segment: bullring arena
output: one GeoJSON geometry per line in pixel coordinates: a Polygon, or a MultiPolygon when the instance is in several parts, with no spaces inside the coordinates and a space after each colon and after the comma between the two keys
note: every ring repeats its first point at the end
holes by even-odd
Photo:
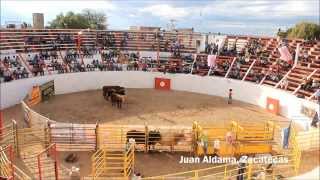
{"type": "MultiPolygon", "coordinates": [[[[319,40],[309,47],[310,52],[315,58],[309,66],[301,63],[282,73],[282,78],[277,81],[268,80],[266,76],[257,83],[252,81],[251,70],[263,71],[256,62],[256,55],[252,55],[250,61],[242,65],[241,69],[244,73],[242,79],[232,78],[233,66],[239,57],[238,55],[216,55],[217,64],[230,62],[229,69],[213,69],[209,65],[202,69],[194,66],[198,61],[207,64],[207,57],[211,55],[200,51],[195,42],[205,36],[222,41],[227,48],[234,43],[238,49],[244,48],[253,41],[259,42],[265,51],[270,53],[270,66],[280,56],[275,47],[281,40],[270,37],[207,35],[198,33],[166,32],[163,39],[158,39],[158,31],[104,31],[84,30],[82,34],[84,41],[78,41],[61,44],[58,49],[51,49],[50,45],[43,42],[36,43],[29,46],[22,42],[24,37],[44,37],[44,39],[53,39],[60,35],[69,35],[74,38],[79,38],[78,30],[9,30],[1,29],[1,50],[8,53],[4,56],[17,56],[19,61],[29,72],[29,78],[15,79],[9,82],[1,82],[1,110],[3,123],[1,123],[0,175],[6,179],[129,179],[140,174],[143,179],[317,179],[319,175],[319,126],[310,123],[319,111],[319,105],[315,100],[316,91],[301,90],[303,73],[319,80],[319,40]],[[76,72],[68,68],[61,71],[48,61],[43,69],[28,64],[28,56],[38,54],[40,49],[58,53],[57,61],[67,67],[68,50],[77,48],[76,61],[81,61],[89,67],[76,72]],[[256,163],[252,162],[238,163],[179,163],[181,156],[192,158],[203,158],[207,156],[232,157],[238,159],[243,156],[258,158],[264,156],[274,159],[284,159],[286,163],[256,163]],[[110,98],[104,97],[103,86],[121,86],[124,90],[121,109],[112,105],[117,90],[111,88],[110,98]],[[164,48],[163,42],[166,36],[178,39],[182,45],[178,52],[164,48]],[[104,55],[117,50],[118,64],[110,64],[104,55]],[[104,36],[112,36],[115,43],[109,47],[100,43],[104,36]],[[286,90],[279,87],[284,77],[295,83],[286,90]],[[132,64],[129,60],[130,53],[138,54],[138,59],[133,62],[133,69],[128,68],[132,64]],[[95,59],[105,65],[107,69],[90,66],[95,59]],[[119,42],[128,33],[132,36],[125,45],[119,42]],[[95,49],[88,55],[84,53],[83,47],[91,47],[95,49]],[[182,67],[189,66],[188,72],[179,71],[182,67]],[[144,61],[142,56],[151,57],[152,61],[144,61]],[[146,42],[138,39],[142,36],[146,36],[146,42]],[[232,88],[232,102],[228,96],[232,88]],[[191,56],[191,62],[183,58],[191,56]],[[14,43],[8,40],[16,38],[14,43]]],[[[288,39],[291,48],[301,45],[303,40],[288,39]]],[[[9,71],[14,66],[6,67],[9,71]]]]}

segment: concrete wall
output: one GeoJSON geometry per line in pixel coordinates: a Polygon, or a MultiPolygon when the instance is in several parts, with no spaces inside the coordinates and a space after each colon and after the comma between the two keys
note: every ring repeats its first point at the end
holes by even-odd
{"type": "Polygon", "coordinates": [[[260,86],[254,83],[216,77],[203,77],[195,75],[175,74],[168,74],[145,72],[139,72],[125,71],[121,72],[88,72],[64,74],[53,75],[26,79],[13,81],[8,83],[1,84],[1,109],[3,109],[19,103],[31,89],[33,85],[39,85],[50,80],[55,79],[56,94],[63,94],[88,90],[101,89],[103,85],[119,85],[131,88],[154,88],[154,77],[163,77],[170,78],[172,82],[172,89],[176,90],[200,93],[224,97],[226,97],[228,93],[228,89],[232,88],[234,92],[234,99],[256,105],[264,108],[266,104],[266,98],[269,97],[275,98],[280,100],[281,115],[297,121],[305,121],[307,118],[300,113],[301,106],[303,106],[318,110],[318,105],[312,102],[303,99],[299,99],[287,92],[266,86],[260,86]]]}

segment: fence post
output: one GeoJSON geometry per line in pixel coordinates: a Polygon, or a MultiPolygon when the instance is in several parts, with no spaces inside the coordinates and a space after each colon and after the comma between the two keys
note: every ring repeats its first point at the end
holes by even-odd
{"type": "Polygon", "coordinates": [[[147,124],[145,122],[145,153],[147,153],[149,149],[148,147],[149,141],[148,143],[149,139],[149,132],[147,124]]]}
{"type": "MultiPolygon", "coordinates": [[[[107,154],[106,149],[103,149],[103,155],[104,153],[103,158],[104,167],[106,170],[107,166],[107,154]]],[[[96,168],[95,166],[95,170],[98,170],[96,168]]],[[[95,174],[96,176],[96,171],[95,174]]]]}
{"type": "Polygon", "coordinates": [[[2,140],[2,133],[3,135],[2,130],[4,128],[3,121],[3,117],[1,109],[0,112],[0,140],[2,140]]]}
{"type": "Polygon", "coordinates": [[[224,174],[224,179],[227,179],[227,165],[225,163],[224,174]]]}
{"type": "Polygon", "coordinates": [[[99,129],[98,131],[99,125],[97,121],[95,129],[95,139],[96,143],[95,150],[96,152],[99,148],[99,129]]]}
{"type": "Polygon", "coordinates": [[[194,176],[194,180],[198,180],[199,178],[199,174],[198,170],[193,171],[195,172],[194,176]]]}
{"type": "Polygon", "coordinates": [[[247,174],[248,178],[247,176],[247,180],[251,180],[252,170],[252,164],[253,163],[249,162],[247,174]]]}
{"type": "Polygon", "coordinates": [[[199,133],[200,129],[199,131],[200,128],[198,127],[200,127],[197,121],[194,121],[193,124],[193,134],[194,132],[193,136],[194,134],[193,138],[193,142],[194,154],[197,154],[198,152],[198,143],[200,131],[199,133]]]}
{"type": "Polygon", "coordinates": [[[12,178],[14,180],[14,165],[13,167],[14,155],[12,145],[10,145],[9,148],[9,152],[10,164],[11,168],[12,178]]]}
{"type": "Polygon", "coordinates": [[[135,144],[132,144],[132,154],[133,152],[132,159],[132,171],[130,171],[134,173],[135,165],[135,144]]]}
{"type": "Polygon", "coordinates": [[[124,172],[124,177],[127,177],[127,169],[126,171],[127,167],[127,157],[126,153],[127,153],[125,150],[124,159],[124,166],[123,164],[124,172]]]}
{"type": "Polygon", "coordinates": [[[50,123],[51,122],[47,121],[45,128],[44,126],[44,131],[45,135],[44,133],[45,142],[45,146],[46,148],[50,146],[51,142],[51,136],[50,123]]]}
{"type": "Polygon", "coordinates": [[[59,179],[58,174],[58,157],[56,144],[54,144],[52,148],[53,148],[54,156],[55,159],[54,160],[55,173],[56,179],[57,180],[59,179]]]}
{"type": "Polygon", "coordinates": [[[15,147],[15,150],[18,155],[19,157],[20,155],[19,145],[18,138],[19,140],[18,135],[19,135],[18,132],[17,124],[15,120],[12,120],[12,131],[13,141],[14,141],[13,143],[15,147]]]}
{"type": "Polygon", "coordinates": [[[38,168],[39,180],[42,180],[41,165],[40,157],[41,155],[40,153],[37,157],[38,163],[38,168]]]}

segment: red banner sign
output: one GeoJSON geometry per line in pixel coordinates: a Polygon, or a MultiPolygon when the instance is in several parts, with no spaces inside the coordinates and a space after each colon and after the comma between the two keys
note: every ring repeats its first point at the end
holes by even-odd
{"type": "Polygon", "coordinates": [[[164,90],[170,90],[171,88],[171,81],[170,79],[162,78],[155,78],[155,89],[164,90]]]}

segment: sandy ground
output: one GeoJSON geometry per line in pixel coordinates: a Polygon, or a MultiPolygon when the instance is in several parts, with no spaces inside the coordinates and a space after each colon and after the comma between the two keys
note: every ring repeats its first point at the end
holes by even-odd
{"type": "MultiPolygon", "coordinates": [[[[80,92],[55,96],[49,101],[43,102],[33,107],[34,110],[47,117],[53,120],[62,122],[83,123],[95,123],[99,120],[99,123],[120,124],[142,124],[146,123],[152,125],[192,125],[192,121],[198,121],[203,125],[229,124],[231,120],[246,122],[253,122],[271,120],[278,121],[287,121],[287,119],[268,113],[263,109],[250,104],[234,101],[232,105],[228,105],[226,99],[219,97],[187,92],[175,91],[158,91],[151,89],[128,89],[128,97],[124,105],[123,109],[119,109],[112,107],[110,102],[108,102],[102,98],[102,94],[101,90],[80,92]]],[[[21,122],[22,116],[21,107],[18,105],[13,107],[9,108],[4,111],[4,118],[8,120],[13,118],[21,122]]]]}
{"type": "MultiPolygon", "coordinates": [[[[286,125],[288,120],[285,118],[268,113],[263,109],[256,106],[237,101],[233,101],[233,105],[228,105],[225,98],[193,93],[177,91],[159,91],[152,89],[127,89],[128,96],[123,109],[117,109],[103,98],[101,90],[80,92],[55,96],[48,101],[40,103],[32,108],[41,114],[53,120],[61,122],[84,123],[95,123],[122,124],[135,124],[164,125],[168,126],[175,125],[181,125],[192,126],[193,121],[198,121],[203,125],[222,125],[229,126],[232,120],[246,123],[270,120],[276,121],[286,125]]],[[[151,154],[137,153],[136,158],[136,170],[140,172],[145,176],[151,176],[172,173],[213,166],[206,164],[182,165],[178,163],[180,156],[179,154],[163,153],[155,153],[151,154]]],[[[4,110],[5,122],[9,123],[11,119],[16,119],[20,127],[24,126],[23,117],[20,104],[4,110]]],[[[303,154],[302,167],[302,172],[312,169],[315,165],[319,165],[319,152],[303,154]]],[[[90,165],[90,157],[92,153],[86,152],[80,152],[80,161],[74,165],[80,167],[82,175],[87,175],[91,172],[90,165]]],[[[61,160],[68,153],[60,153],[61,160]]],[[[70,168],[73,165],[64,163],[70,168]]]]}

